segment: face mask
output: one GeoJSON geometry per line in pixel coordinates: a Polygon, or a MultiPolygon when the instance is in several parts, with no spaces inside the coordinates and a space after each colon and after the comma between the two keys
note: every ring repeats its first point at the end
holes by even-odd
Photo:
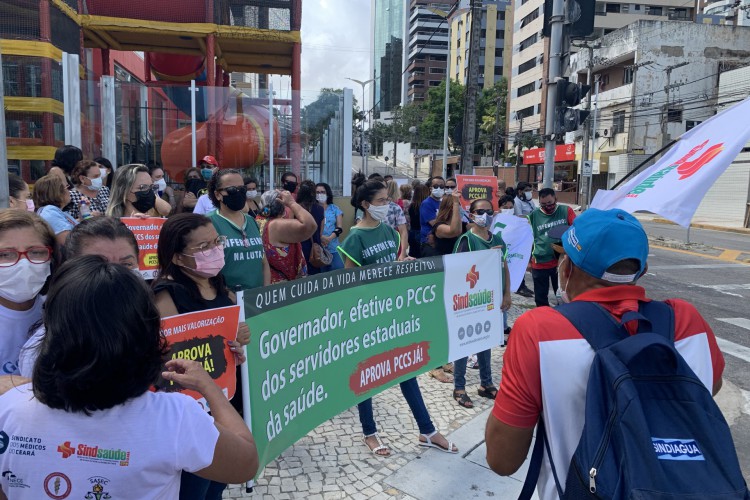
{"type": "Polygon", "coordinates": [[[198,275],[209,278],[218,275],[225,263],[224,250],[217,246],[210,250],[208,255],[205,255],[201,252],[197,252],[192,256],[196,263],[196,269],[189,268],[198,275]]]}
{"type": "Polygon", "coordinates": [[[444,188],[433,188],[432,191],[431,195],[436,198],[438,199],[442,198],[445,193],[445,192],[444,188]]]}
{"type": "Polygon", "coordinates": [[[452,188],[446,188],[445,190],[445,194],[447,195],[451,195],[454,191],[454,189],[452,188]]]}
{"type": "Polygon", "coordinates": [[[21,258],[18,263],[13,266],[0,268],[0,297],[14,303],[21,303],[26,302],[36,297],[44,285],[50,273],[50,263],[38,264],[33,264],[25,258],[21,258]]]}
{"type": "Polygon", "coordinates": [[[213,173],[213,169],[211,168],[202,168],[201,170],[201,174],[204,180],[208,181],[209,180],[210,180],[213,173]]]}
{"type": "Polygon", "coordinates": [[[166,181],[162,178],[155,182],[155,184],[157,188],[160,193],[164,192],[166,189],[167,185],[166,181]]]}
{"type": "Polygon", "coordinates": [[[206,183],[201,179],[188,179],[185,184],[186,191],[190,192],[197,196],[198,192],[202,189],[206,187],[206,183]]]}
{"type": "Polygon", "coordinates": [[[529,191],[524,193],[524,198],[525,196],[526,201],[530,201],[532,200],[533,192],[529,191]]]}
{"type": "Polygon", "coordinates": [[[91,185],[86,187],[92,190],[96,191],[100,190],[103,184],[103,180],[100,176],[99,178],[90,179],[91,183],[91,185]]]}
{"type": "Polygon", "coordinates": [[[291,193],[295,191],[297,187],[297,182],[290,181],[286,181],[283,185],[284,189],[290,192],[291,193]]]}
{"type": "Polygon", "coordinates": [[[101,173],[101,178],[103,182],[107,180],[106,179],[108,175],[108,171],[104,170],[105,169],[100,169],[101,173]]]}
{"type": "Polygon", "coordinates": [[[514,209],[510,208],[512,209],[501,209],[501,214],[510,215],[514,213],[514,209]]]}
{"type": "Polygon", "coordinates": [[[389,205],[381,205],[379,206],[371,205],[366,209],[372,218],[378,221],[382,221],[386,220],[389,209],[389,205]]]}
{"type": "Polygon", "coordinates": [[[222,196],[221,202],[229,209],[233,211],[238,211],[245,207],[247,197],[244,191],[244,186],[242,188],[222,196]]]}
{"type": "Polygon", "coordinates": [[[32,212],[36,211],[35,210],[35,207],[33,199],[30,198],[25,201],[26,205],[27,211],[32,212]]]}
{"type": "MultiPolygon", "coordinates": [[[[569,303],[570,299],[567,292],[567,287],[570,281],[566,281],[565,285],[563,286],[561,291],[560,294],[560,301],[563,303],[569,303]]],[[[565,257],[561,260],[559,268],[558,269],[558,276],[562,278],[562,263],[565,262],[566,257],[565,257]]]]}
{"type": "Polygon", "coordinates": [[[246,193],[246,198],[249,199],[255,199],[257,196],[258,195],[258,191],[256,190],[248,190],[246,193]]]}
{"type": "Polygon", "coordinates": [[[549,215],[555,212],[557,206],[556,204],[551,207],[541,207],[541,209],[544,213],[549,215]]]}
{"type": "Polygon", "coordinates": [[[133,207],[139,212],[144,213],[150,210],[155,207],[156,196],[153,190],[149,189],[145,191],[139,191],[135,193],[136,197],[136,201],[132,203],[133,207]]]}
{"type": "Polygon", "coordinates": [[[317,201],[322,204],[327,202],[327,195],[325,194],[317,194],[316,197],[317,201]]]}
{"type": "Polygon", "coordinates": [[[480,227],[486,227],[490,224],[492,217],[490,214],[476,214],[472,217],[475,224],[480,227]]]}

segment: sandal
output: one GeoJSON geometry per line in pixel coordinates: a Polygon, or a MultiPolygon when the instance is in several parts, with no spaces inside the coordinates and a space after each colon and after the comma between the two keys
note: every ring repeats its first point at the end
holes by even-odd
{"type": "Polygon", "coordinates": [[[454,447],[454,444],[448,440],[448,446],[447,448],[440,445],[432,442],[431,438],[439,432],[437,430],[428,435],[422,433],[419,437],[424,437],[426,441],[419,440],[419,446],[426,447],[435,448],[441,451],[454,454],[458,453],[458,449],[454,447]]]}
{"type": "Polygon", "coordinates": [[[491,385],[485,388],[481,388],[481,386],[478,390],[478,394],[479,396],[494,400],[496,398],[498,391],[495,387],[491,385]]]}
{"type": "Polygon", "coordinates": [[[443,371],[447,373],[452,374],[454,373],[454,366],[452,362],[450,363],[448,363],[442,366],[443,371]]]}
{"type": "Polygon", "coordinates": [[[430,377],[434,378],[440,382],[445,383],[452,383],[454,378],[449,376],[443,371],[442,367],[437,369],[431,370],[428,373],[430,377]]]}
{"type": "Polygon", "coordinates": [[[474,406],[472,401],[468,395],[465,391],[460,393],[454,389],[453,394],[454,400],[461,406],[468,409],[472,409],[474,406]]]}
{"type": "Polygon", "coordinates": [[[391,454],[389,447],[385,445],[379,436],[377,432],[376,433],[363,437],[363,442],[370,450],[373,455],[380,457],[389,457],[391,454]],[[367,442],[367,438],[369,438],[374,436],[377,442],[377,446],[373,449],[367,442]],[[388,453],[377,453],[384,450],[388,453]]]}

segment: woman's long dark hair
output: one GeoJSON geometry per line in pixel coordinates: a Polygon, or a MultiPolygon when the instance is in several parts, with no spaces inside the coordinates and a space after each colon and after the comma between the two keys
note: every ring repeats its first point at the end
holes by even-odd
{"type": "Polygon", "coordinates": [[[313,205],[318,203],[316,197],[316,186],[314,182],[310,180],[304,180],[299,186],[296,201],[299,204],[309,212],[311,211],[313,205]]]}
{"type": "MultiPolygon", "coordinates": [[[[163,225],[159,236],[157,253],[159,264],[159,275],[152,285],[154,288],[162,282],[175,282],[185,287],[193,298],[200,301],[204,300],[201,295],[197,283],[178,266],[172,261],[175,255],[185,253],[188,235],[193,231],[201,227],[212,224],[211,219],[199,214],[185,213],[172,216],[163,225]]],[[[224,292],[226,288],[223,276],[220,274],[208,280],[218,293],[224,292]]]]}
{"type": "Polygon", "coordinates": [[[143,280],[121,265],[109,263],[101,256],[84,256],[64,263],[52,280],[45,306],[44,322],[46,333],[39,347],[39,356],[33,370],[32,378],[34,395],[42,403],[51,408],[88,414],[95,411],[109,409],[145,393],[159,376],[167,349],[166,342],[160,332],[161,319],[152,294],[143,280]]]}

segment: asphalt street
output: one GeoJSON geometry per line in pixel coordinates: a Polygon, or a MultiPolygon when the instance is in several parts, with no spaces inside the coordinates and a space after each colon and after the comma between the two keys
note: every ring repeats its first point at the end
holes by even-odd
{"type": "MultiPolygon", "coordinates": [[[[750,252],[750,234],[741,234],[724,231],[690,228],[689,242],[707,245],[725,249],[737,250],[745,252],[750,252]]],[[[673,239],[684,243],[688,242],[688,232],[686,228],[676,225],[640,220],[650,235],[673,239]]]]}

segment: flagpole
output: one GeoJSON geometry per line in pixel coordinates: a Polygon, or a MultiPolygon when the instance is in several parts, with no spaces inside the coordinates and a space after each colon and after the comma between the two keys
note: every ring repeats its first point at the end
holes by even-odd
{"type": "Polygon", "coordinates": [[[645,165],[657,156],[669,148],[680,140],[680,138],[672,140],[663,147],[656,152],[651,155],[630,172],[623,177],[623,178],[610,188],[610,190],[614,190],[621,184],[635,174],[645,165]]]}

